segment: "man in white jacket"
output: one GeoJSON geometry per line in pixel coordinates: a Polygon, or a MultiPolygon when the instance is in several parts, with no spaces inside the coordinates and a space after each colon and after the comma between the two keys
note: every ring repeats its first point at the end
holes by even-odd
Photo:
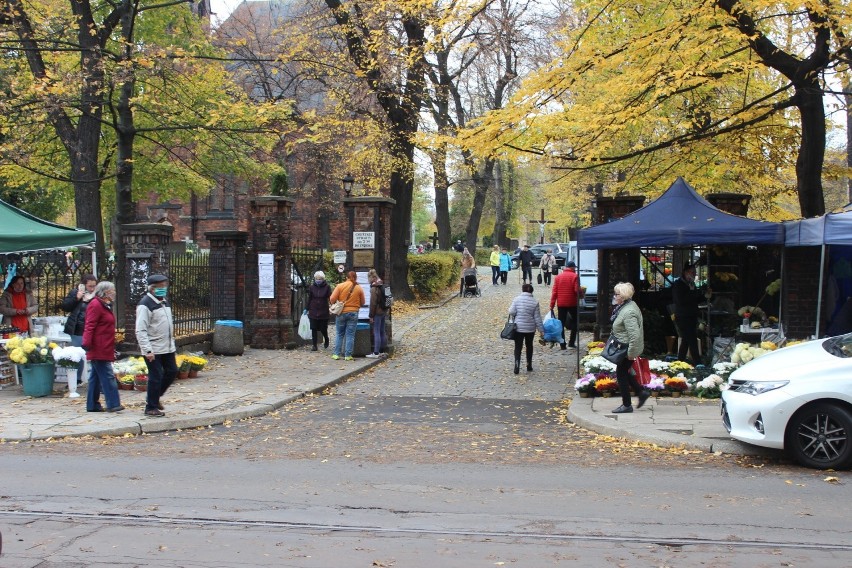
{"type": "Polygon", "coordinates": [[[137,307],[135,331],[139,347],[148,367],[148,382],[147,386],[145,415],[156,417],[164,416],[163,407],[159,399],[173,382],[177,375],[176,356],[176,347],[174,339],[174,328],[171,308],[166,298],[168,291],[168,277],[156,273],[148,278],[148,292],[140,301],[137,307]]]}

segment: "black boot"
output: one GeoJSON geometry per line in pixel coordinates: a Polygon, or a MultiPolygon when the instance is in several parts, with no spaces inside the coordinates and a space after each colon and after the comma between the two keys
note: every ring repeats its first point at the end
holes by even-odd
{"type": "Polygon", "coordinates": [[[514,362],[514,374],[519,374],[520,366],[520,360],[518,359],[517,358],[514,362]]]}
{"type": "Polygon", "coordinates": [[[533,370],[532,364],[533,363],[529,362],[527,364],[527,370],[528,372],[532,372],[533,370]]]}

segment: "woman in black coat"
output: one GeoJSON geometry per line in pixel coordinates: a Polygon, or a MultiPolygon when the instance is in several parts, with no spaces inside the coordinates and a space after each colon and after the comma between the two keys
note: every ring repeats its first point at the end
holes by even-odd
{"type": "Polygon", "coordinates": [[[308,302],[307,306],[310,325],[312,333],[312,351],[317,351],[317,344],[319,335],[322,335],[324,342],[324,349],[329,347],[328,325],[330,316],[329,309],[329,299],[332,293],[332,289],[325,280],[325,275],[321,270],[314,273],[314,281],[310,286],[308,290],[308,302]]]}
{"type": "MultiPolygon", "coordinates": [[[[71,345],[80,347],[82,344],[85,322],[86,311],[90,301],[94,298],[94,292],[97,282],[96,277],[90,273],[82,276],[80,284],[71,290],[61,304],[63,310],[69,313],[63,331],[71,337],[71,345]]],[[[81,360],[78,366],[77,377],[77,383],[81,384],[85,361],[81,360]]]]}

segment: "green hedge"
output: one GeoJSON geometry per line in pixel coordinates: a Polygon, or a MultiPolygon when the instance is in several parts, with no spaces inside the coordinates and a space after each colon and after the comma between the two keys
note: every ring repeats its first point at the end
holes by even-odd
{"type": "Polygon", "coordinates": [[[437,251],[427,254],[408,254],[409,268],[409,284],[419,294],[426,296],[432,296],[442,291],[451,285],[455,285],[458,281],[461,265],[461,255],[454,252],[437,251]]]}

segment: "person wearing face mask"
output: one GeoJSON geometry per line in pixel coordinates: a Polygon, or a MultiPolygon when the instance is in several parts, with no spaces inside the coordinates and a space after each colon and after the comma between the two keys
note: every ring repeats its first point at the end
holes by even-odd
{"type": "Polygon", "coordinates": [[[318,338],[322,335],[324,348],[328,348],[329,344],[328,325],[330,317],[329,308],[329,299],[332,292],[331,288],[326,281],[324,272],[320,271],[316,271],[314,275],[314,281],[308,289],[308,301],[307,306],[312,336],[312,351],[317,351],[318,338]]]}
{"type": "MultiPolygon", "coordinates": [[[[85,274],[81,279],[80,284],[71,290],[62,303],[62,309],[68,313],[64,330],[71,338],[71,346],[82,347],[82,337],[84,329],[87,307],[94,297],[94,292],[97,282],[95,276],[91,274],[85,274]]],[[[77,383],[81,383],[85,362],[81,360],[78,366],[77,383]]]]}
{"type": "Polygon", "coordinates": [[[105,280],[95,286],[92,299],[87,307],[81,347],[86,350],[86,356],[90,366],[90,374],[88,383],[86,408],[88,412],[117,412],[125,409],[120,402],[118,388],[113,370],[113,362],[115,358],[115,316],[113,312],[113,303],[116,297],[116,290],[114,284],[105,280]],[[103,391],[106,407],[100,405],[100,395],[103,391]]]}
{"type": "Polygon", "coordinates": [[[700,311],[699,306],[709,296],[709,292],[705,295],[704,291],[695,288],[696,269],[694,265],[688,264],[683,267],[681,275],[672,285],[672,295],[674,306],[675,321],[681,338],[678,354],[678,359],[685,362],[688,350],[694,365],[700,361],[697,333],[698,321],[700,311]]]}
{"type": "Polygon", "coordinates": [[[160,399],[176,378],[178,371],[175,355],[174,326],[171,308],[167,298],[169,278],[159,273],[148,277],[148,292],[140,301],[137,307],[135,331],[140,350],[145,359],[148,370],[145,415],[155,417],[165,416],[160,399]]]}

